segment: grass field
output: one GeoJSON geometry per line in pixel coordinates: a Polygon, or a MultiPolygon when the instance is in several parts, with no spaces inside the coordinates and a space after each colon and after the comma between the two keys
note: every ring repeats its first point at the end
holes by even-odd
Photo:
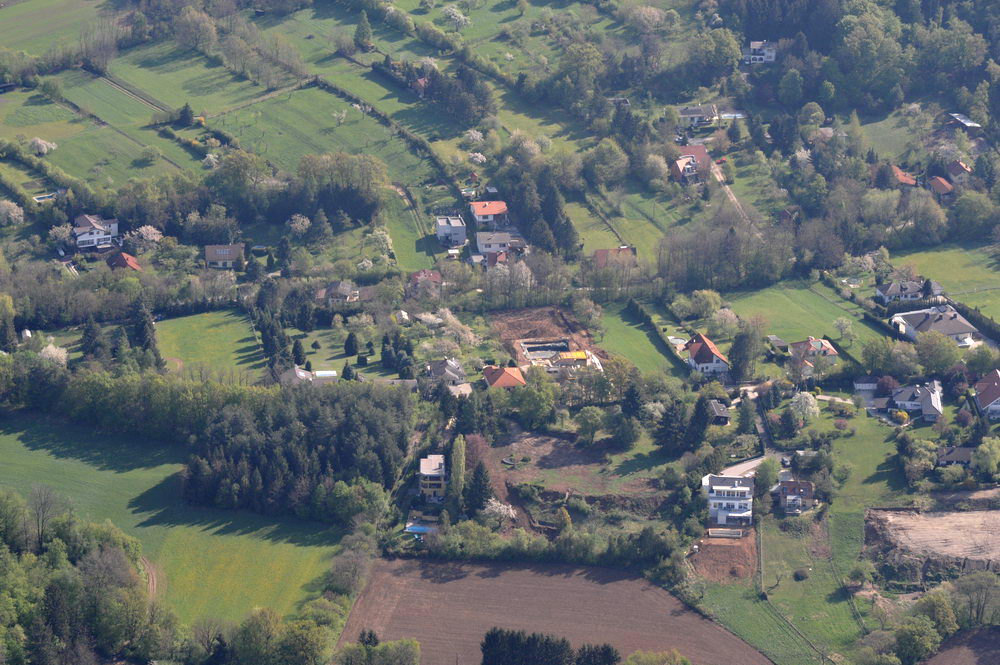
{"type": "Polygon", "coordinates": [[[315,584],[324,573],[339,536],[336,532],[313,523],[263,517],[247,513],[188,506],[179,498],[180,482],[177,473],[186,454],[182,448],[153,444],[142,438],[126,438],[84,433],[80,428],[47,422],[36,416],[6,416],[0,430],[0,482],[26,494],[34,484],[44,483],[68,498],[81,518],[99,521],[108,519],[142,541],[145,556],[155,564],[159,592],[185,624],[205,615],[236,621],[255,607],[271,607],[283,614],[294,612],[302,601],[316,592],[315,584]]]}
{"type": "Polygon", "coordinates": [[[643,371],[650,372],[660,371],[683,379],[685,375],[670,359],[670,352],[653,332],[646,329],[639,320],[632,317],[626,312],[624,303],[609,303],[604,306],[602,322],[606,331],[604,338],[597,342],[598,346],[612,353],[624,357],[643,371]]]}
{"type": "Polygon", "coordinates": [[[909,157],[908,152],[909,148],[919,143],[919,138],[915,136],[906,117],[901,112],[897,110],[883,118],[862,122],[862,128],[867,146],[874,149],[879,156],[884,159],[896,160],[909,157]]]}
{"type": "Polygon", "coordinates": [[[243,145],[252,149],[285,170],[294,170],[303,155],[335,152],[362,153],[376,156],[386,162],[391,180],[408,184],[420,184],[434,173],[429,163],[416,156],[403,141],[375,119],[362,113],[340,98],[314,86],[281,95],[211,120],[209,125],[217,126],[238,137],[243,145]],[[347,117],[340,125],[333,114],[346,111],[347,117]]]}
{"type": "Polygon", "coordinates": [[[398,265],[405,271],[409,272],[432,267],[438,257],[444,256],[445,252],[437,241],[436,236],[429,232],[430,220],[421,218],[421,212],[414,209],[395,191],[386,192],[387,201],[383,215],[393,243],[393,248],[398,265]]]}
{"type": "Polygon", "coordinates": [[[0,10],[0,45],[15,51],[23,50],[33,55],[42,55],[54,45],[76,42],[84,25],[98,16],[101,10],[110,5],[102,0],[24,0],[20,2],[7,3],[0,10]]]}
{"type": "Polygon", "coordinates": [[[725,298],[740,317],[748,318],[759,314],[768,322],[765,328],[767,334],[775,334],[790,343],[806,339],[809,335],[820,337],[826,334],[837,341],[839,334],[833,326],[834,320],[841,317],[853,319],[853,329],[857,338],[852,344],[844,343],[848,349],[859,348],[865,342],[882,336],[876,329],[850,316],[856,307],[831,295],[821,294],[809,289],[807,284],[800,282],[784,282],[759,291],[726,294],[725,298]]]}
{"type": "Polygon", "coordinates": [[[990,247],[947,245],[935,249],[892,256],[894,266],[912,265],[921,275],[940,281],[948,295],[970,306],[979,308],[994,319],[1000,320],[1000,262],[993,255],[990,247]]]}
{"type": "Polygon", "coordinates": [[[215,311],[164,320],[156,323],[157,340],[161,354],[170,366],[176,369],[201,367],[225,373],[242,371],[257,373],[264,365],[263,357],[252,329],[245,316],[233,311],[215,311]]]}
{"type": "Polygon", "coordinates": [[[185,49],[174,42],[164,41],[128,51],[111,62],[110,73],[149,95],[154,99],[176,109],[188,102],[196,114],[209,114],[220,113],[235,106],[248,102],[266,93],[263,87],[246,80],[240,80],[220,64],[210,61],[200,53],[185,49]]]}

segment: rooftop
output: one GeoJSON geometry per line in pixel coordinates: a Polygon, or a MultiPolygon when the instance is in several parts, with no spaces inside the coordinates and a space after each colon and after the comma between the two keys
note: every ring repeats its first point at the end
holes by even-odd
{"type": "Polygon", "coordinates": [[[441,476],[445,475],[445,462],[444,455],[434,454],[420,459],[420,474],[427,476],[441,476]]]}
{"type": "Polygon", "coordinates": [[[507,214],[508,210],[506,202],[502,201],[479,201],[470,204],[470,208],[473,214],[477,216],[490,216],[507,214]]]}
{"type": "Polygon", "coordinates": [[[444,226],[451,227],[465,227],[465,222],[461,217],[455,216],[438,216],[436,219],[436,224],[440,227],[444,226]]]}

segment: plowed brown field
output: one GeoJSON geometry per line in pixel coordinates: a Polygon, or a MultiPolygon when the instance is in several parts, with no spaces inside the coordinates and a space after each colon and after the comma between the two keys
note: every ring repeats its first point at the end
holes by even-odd
{"type": "Polygon", "coordinates": [[[481,659],[479,642],[492,626],[548,633],[568,638],[575,645],[608,642],[625,655],[639,649],[659,651],[675,648],[697,665],[736,663],[743,665],[768,665],[771,661],[725,629],[690,610],[668,592],[628,573],[602,568],[585,568],[561,565],[480,564],[399,560],[377,562],[367,587],[355,605],[343,633],[342,642],[355,641],[362,630],[373,629],[383,641],[412,637],[421,643],[422,665],[476,665],[481,659]]]}

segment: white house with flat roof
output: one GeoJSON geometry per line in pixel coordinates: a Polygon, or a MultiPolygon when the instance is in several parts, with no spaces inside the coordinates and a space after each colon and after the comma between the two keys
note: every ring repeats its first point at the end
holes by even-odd
{"type": "Polygon", "coordinates": [[[432,499],[444,497],[446,486],[446,471],[444,455],[438,454],[433,454],[420,459],[419,481],[421,494],[426,498],[432,499]]]}
{"type": "Polygon", "coordinates": [[[461,246],[465,244],[467,240],[467,229],[464,220],[459,216],[438,216],[436,219],[436,232],[437,238],[440,244],[446,247],[461,246]]]}
{"type": "Polygon", "coordinates": [[[708,502],[711,521],[721,526],[748,525],[752,524],[752,513],[754,482],[754,477],[724,476],[709,474],[702,478],[702,490],[708,502]]]}

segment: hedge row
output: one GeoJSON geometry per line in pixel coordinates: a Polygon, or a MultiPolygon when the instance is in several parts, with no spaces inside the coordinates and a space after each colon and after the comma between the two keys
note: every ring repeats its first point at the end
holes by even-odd
{"type": "Polygon", "coordinates": [[[638,319],[652,330],[659,340],[666,346],[669,351],[669,356],[673,364],[679,369],[686,372],[691,370],[685,359],[681,357],[675,346],[673,345],[657,324],[653,316],[645,306],[637,301],[633,298],[629,298],[626,307],[626,312],[638,319]]]}
{"type": "Polygon", "coordinates": [[[892,326],[882,319],[869,312],[866,311],[862,313],[862,319],[877,328],[891,338],[901,341],[908,341],[910,340],[892,326]]]}

